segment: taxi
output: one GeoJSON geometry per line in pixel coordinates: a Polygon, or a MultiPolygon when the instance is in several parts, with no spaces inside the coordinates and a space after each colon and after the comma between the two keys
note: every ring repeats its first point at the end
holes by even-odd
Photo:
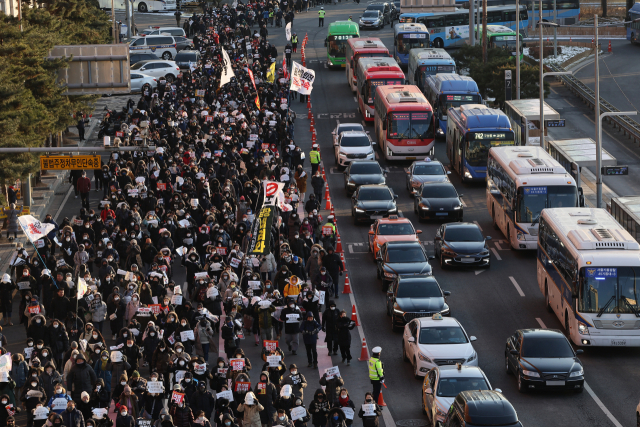
{"type": "Polygon", "coordinates": [[[373,253],[374,263],[377,259],[379,250],[385,242],[392,241],[419,241],[418,234],[422,234],[422,230],[415,230],[410,220],[404,217],[399,217],[396,215],[390,215],[389,217],[376,220],[369,230],[369,251],[373,253]]]}

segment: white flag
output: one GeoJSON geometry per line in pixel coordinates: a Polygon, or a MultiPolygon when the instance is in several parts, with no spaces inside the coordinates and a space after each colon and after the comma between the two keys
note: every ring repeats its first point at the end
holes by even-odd
{"type": "Polygon", "coordinates": [[[55,225],[46,223],[42,223],[31,215],[26,215],[18,217],[19,222],[30,241],[33,242],[46,235],[55,228],[55,225]]]}
{"type": "Polygon", "coordinates": [[[283,190],[285,184],[280,182],[270,181],[265,181],[263,184],[263,189],[264,199],[263,206],[278,206],[281,210],[285,212],[292,211],[293,207],[286,203],[285,202],[285,198],[283,190]]]}
{"type": "Polygon", "coordinates": [[[289,22],[286,26],[285,30],[286,32],[286,40],[289,41],[291,40],[291,22],[289,22]]]}
{"type": "Polygon", "coordinates": [[[230,82],[232,77],[235,77],[235,74],[232,68],[230,59],[228,54],[223,48],[222,50],[224,66],[221,75],[220,87],[222,87],[226,84],[230,82]]]}
{"type": "Polygon", "coordinates": [[[80,298],[84,297],[87,291],[87,285],[84,279],[82,278],[78,278],[78,282],[77,297],[80,298]]]}
{"type": "Polygon", "coordinates": [[[297,91],[299,94],[306,95],[310,94],[312,90],[313,83],[315,79],[315,72],[311,69],[305,67],[294,61],[292,62],[291,83],[290,89],[293,91],[297,91]]]}

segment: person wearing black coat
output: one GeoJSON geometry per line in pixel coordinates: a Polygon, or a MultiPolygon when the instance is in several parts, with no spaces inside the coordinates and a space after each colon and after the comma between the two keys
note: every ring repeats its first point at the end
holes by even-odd
{"type": "Polygon", "coordinates": [[[56,366],[59,367],[65,366],[63,364],[64,353],[70,348],[69,338],[63,323],[55,318],[50,329],[50,336],[49,341],[55,360],[56,366]]]}
{"type": "Polygon", "coordinates": [[[344,386],[344,381],[341,376],[335,376],[329,379],[328,380],[327,375],[325,372],[319,381],[320,385],[325,386],[327,398],[331,406],[339,405],[339,399],[341,387],[344,386]]]}
{"type": "Polygon", "coordinates": [[[309,411],[312,416],[312,424],[316,427],[325,427],[327,422],[328,413],[330,409],[331,405],[327,398],[325,393],[321,387],[315,391],[314,398],[309,407],[309,411]]]}
{"type": "Polygon", "coordinates": [[[347,365],[349,365],[352,358],[350,351],[351,341],[351,335],[350,331],[356,326],[356,322],[348,318],[346,311],[342,310],[340,313],[340,317],[337,322],[338,338],[338,344],[339,344],[342,357],[342,362],[347,362],[347,365]]]}
{"type": "Polygon", "coordinates": [[[191,396],[189,400],[193,413],[196,414],[200,413],[200,411],[204,411],[205,417],[208,419],[210,419],[215,408],[215,399],[211,392],[206,389],[206,382],[199,382],[197,389],[191,396]]]}
{"type": "Polygon", "coordinates": [[[323,257],[322,261],[322,265],[326,268],[334,283],[334,294],[338,299],[339,291],[339,278],[344,270],[344,266],[340,257],[334,250],[333,246],[329,245],[327,248],[327,254],[323,257]]]}
{"type": "Polygon", "coordinates": [[[270,380],[268,372],[264,371],[261,373],[259,382],[255,385],[254,392],[258,401],[264,408],[260,413],[261,421],[263,425],[270,425],[274,422],[276,415],[276,409],[275,405],[278,399],[278,392],[276,387],[270,380]]]}
{"type": "Polygon", "coordinates": [[[45,318],[42,314],[37,314],[39,315],[34,316],[29,325],[27,329],[27,336],[37,343],[39,340],[43,340],[44,345],[48,345],[50,338],[49,328],[47,326],[47,322],[45,318]]]}
{"type": "Polygon", "coordinates": [[[301,323],[300,330],[302,334],[307,354],[308,363],[308,367],[314,366],[316,369],[318,365],[317,354],[317,344],[318,334],[321,328],[321,326],[314,318],[313,312],[307,310],[306,320],[301,323]]]}
{"type": "Polygon", "coordinates": [[[116,418],[115,427],[135,427],[136,425],[135,418],[128,412],[128,408],[125,406],[123,406],[120,411],[116,418]]]}
{"type": "Polygon", "coordinates": [[[361,419],[362,417],[363,427],[379,427],[379,423],[378,419],[382,412],[381,408],[374,402],[372,393],[368,391],[365,395],[365,400],[364,404],[375,404],[374,416],[364,416],[364,410],[361,408],[358,415],[361,419]]]}
{"type": "Polygon", "coordinates": [[[339,313],[336,308],[336,304],[333,300],[329,300],[328,307],[324,312],[322,318],[322,331],[326,332],[325,341],[327,345],[329,355],[336,355],[338,350],[338,332],[337,325],[339,317],[339,313]]]}
{"type": "Polygon", "coordinates": [[[296,397],[294,405],[294,409],[300,407],[305,409],[306,413],[302,418],[294,420],[292,420],[293,424],[294,427],[307,427],[307,423],[311,418],[309,411],[307,411],[303,404],[302,399],[296,397]]]}

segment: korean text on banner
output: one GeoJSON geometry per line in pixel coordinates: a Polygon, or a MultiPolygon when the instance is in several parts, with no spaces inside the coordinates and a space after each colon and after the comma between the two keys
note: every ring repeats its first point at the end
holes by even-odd
{"type": "Polygon", "coordinates": [[[270,253],[270,246],[271,230],[273,219],[274,207],[270,206],[264,206],[260,211],[258,215],[257,221],[254,222],[254,228],[252,229],[253,235],[250,245],[250,250],[248,251],[250,254],[267,255],[270,253]]]}
{"type": "Polygon", "coordinates": [[[220,88],[231,81],[231,78],[235,77],[235,74],[233,70],[231,65],[231,61],[227,52],[223,48],[222,50],[224,67],[220,78],[220,88]]]}
{"type": "Polygon", "coordinates": [[[311,69],[305,67],[294,61],[292,63],[291,87],[289,88],[293,91],[296,91],[300,94],[307,95],[311,93],[313,87],[313,83],[315,79],[315,72],[311,69]]]}
{"type": "Polygon", "coordinates": [[[24,231],[27,236],[31,242],[35,242],[41,237],[46,235],[55,228],[55,224],[42,223],[31,215],[18,216],[18,220],[24,231]]]}

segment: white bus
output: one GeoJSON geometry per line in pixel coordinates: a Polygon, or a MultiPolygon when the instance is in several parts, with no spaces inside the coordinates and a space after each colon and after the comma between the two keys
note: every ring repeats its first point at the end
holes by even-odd
{"type": "Polygon", "coordinates": [[[638,305],[640,294],[640,244],[604,209],[578,208],[556,208],[542,210],[539,231],[537,265],[537,279],[548,309],[556,313],[574,344],[581,346],[619,346],[640,347],[640,316],[638,305]]]}
{"type": "MultiPolygon", "coordinates": [[[[154,12],[172,10],[176,10],[176,0],[133,0],[132,2],[134,11],[143,12],[154,12]]],[[[99,0],[99,7],[110,12],[112,5],[112,0],[99,0]]],[[[113,0],[113,5],[115,10],[126,10],[125,0],[113,0]]]]}
{"type": "Polygon", "coordinates": [[[541,211],[546,208],[565,207],[577,207],[580,199],[575,179],[554,159],[540,147],[501,146],[490,148],[488,156],[486,196],[487,206],[495,227],[500,229],[513,249],[536,249],[538,224],[541,211]]]}

